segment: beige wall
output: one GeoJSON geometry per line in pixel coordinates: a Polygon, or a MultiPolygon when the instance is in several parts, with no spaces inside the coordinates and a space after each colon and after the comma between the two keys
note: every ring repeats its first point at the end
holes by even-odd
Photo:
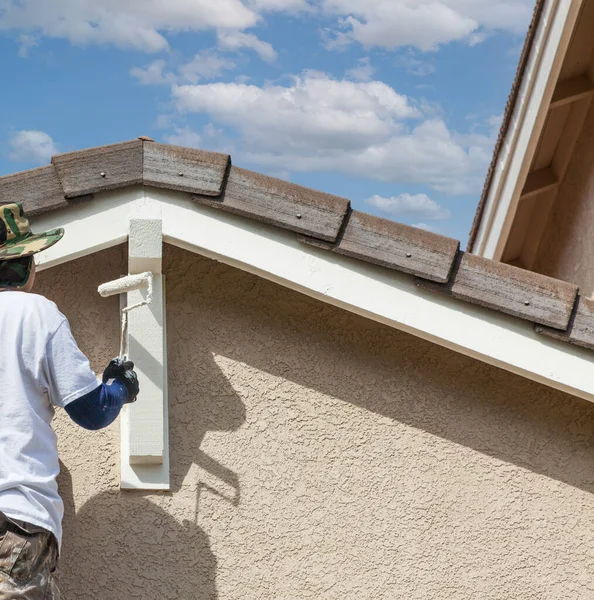
{"type": "MultiPolygon", "coordinates": [[[[594,597],[594,453],[594,406],[197,256],[169,247],[166,253],[170,370],[172,494],[119,493],[118,426],[96,434],[76,429],[61,414],[57,420],[64,471],[60,483],[67,502],[62,577],[65,600],[267,599],[561,599],[594,597]]],[[[78,341],[98,371],[118,349],[117,300],[101,300],[95,293],[96,285],[125,271],[123,249],[114,249],[41,274],[39,290],[56,300],[69,318],[78,341]]]]}
{"type": "Polygon", "coordinates": [[[583,294],[589,296],[594,294],[594,113],[594,103],[591,108],[573,153],[570,166],[553,205],[539,248],[534,266],[535,271],[579,285],[583,294]]]}

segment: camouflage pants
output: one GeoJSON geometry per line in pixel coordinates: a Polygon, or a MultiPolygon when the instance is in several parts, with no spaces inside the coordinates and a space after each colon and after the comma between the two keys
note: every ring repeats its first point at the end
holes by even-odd
{"type": "Polygon", "coordinates": [[[0,511],[0,600],[59,600],[60,596],[58,588],[56,566],[57,568],[58,552],[57,542],[53,534],[41,528],[19,521],[9,519],[0,511]]]}

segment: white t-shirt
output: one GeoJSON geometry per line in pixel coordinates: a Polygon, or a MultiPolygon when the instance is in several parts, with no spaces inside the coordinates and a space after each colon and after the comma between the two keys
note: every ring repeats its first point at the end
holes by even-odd
{"type": "Polygon", "coordinates": [[[55,406],[63,408],[73,401],[96,389],[100,383],[72,336],[68,322],[54,303],[39,295],[13,291],[0,292],[0,510],[9,517],[37,525],[53,532],[61,544],[63,504],[58,492],[56,479],[59,473],[57,438],[51,426],[55,406]]]}

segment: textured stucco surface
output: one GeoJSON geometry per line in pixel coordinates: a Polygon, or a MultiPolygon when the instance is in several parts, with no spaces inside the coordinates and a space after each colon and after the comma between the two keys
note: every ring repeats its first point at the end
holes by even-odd
{"type": "Polygon", "coordinates": [[[589,112],[574,150],[568,171],[553,205],[539,248],[534,267],[538,272],[579,285],[581,293],[587,297],[594,293],[594,212],[594,167],[594,103],[589,112]]]}
{"type": "MultiPolygon", "coordinates": [[[[67,504],[62,580],[65,599],[316,599],[561,599],[594,597],[594,452],[594,406],[187,252],[167,247],[164,266],[168,279],[168,309],[172,494],[119,492],[119,427],[96,433],[77,430],[61,413],[56,420],[64,469],[59,483],[67,504]]],[[[40,274],[39,290],[55,300],[70,320],[74,334],[98,371],[118,349],[118,299],[102,300],[95,294],[96,285],[125,272],[124,249],[116,248],[40,274]]]]}

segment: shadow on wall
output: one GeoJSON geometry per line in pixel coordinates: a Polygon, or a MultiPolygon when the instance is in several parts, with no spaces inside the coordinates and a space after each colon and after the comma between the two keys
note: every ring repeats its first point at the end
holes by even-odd
{"type": "Polygon", "coordinates": [[[172,373],[170,388],[170,424],[171,494],[153,495],[141,492],[121,492],[117,489],[104,491],[94,496],[75,512],[69,473],[63,464],[60,479],[60,491],[67,507],[64,522],[64,545],[62,561],[61,586],[66,600],[110,600],[124,598],[138,598],[144,600],[213,600],[217,598],[216,578],[217,562],[205,532],[198,524],[200,494],[207,492],[220,496],[234,511],[240,500],[240,488],[237,476],[231,469],[221,464],[199,449],[208,431],[234,431],[245,421],[245,406],[230,387],[209,353],[201,357],[194,356],[191,364],[200,374],[182,365],[183,374],[172,373]],[[210,475],[209,479],[224,483],[223,490],[233,490],[227,494],[187,475],[194,464],[210,475]]]}
{"type": "Polygon", "coordinates": [[[70,474],[63,464],[59,482],[60,492],[65,502],[64,539],[60,578],[62,593],[66,600],[109,600],[131,598],[162,600],[185,598],[207,600],[216,599],[216,560],[204,531],[189,519],[179,522],[170,514],[141,494],[106,491],[98,494],[84,504],[75,515],[70,474]]]}
{"type": "MultiPolygon", "coordinates": [[[[181,599],[212,600],[217,598],[216,577],[217,562],[204,529],[197,524],[199,520],[198,506],[201,493],[212,493],[228,502],[229,510],[234,510],[240,500],[239,479],[231,468],[221,464],[200,449],[208,431],[235,431],[245,422],[245,406],[216,364],[210,350],[199,344],[200,351],[188,356],[170,349],[175,358],[169,373],[171,494],[152,494],[140,492],[121,492],[115,485],[119,477],[117,451],[118,425],[102,432],[86,432],[67,422],[60,423],[62,437],[71,435],[64,458],[76,476],[76,505],[69,467],[62,463],[59,487],[65,503],[64,536],[60,580],[65,600],[109,600],[131,598],[146,600],[174,600],[181,599]],[[207,477],[187,476],[195,464],[207,477]],[[84,482],[90,468],[97,479],[84,482]],[[97,491],[101,490],[81,505],[81,498],[97,491]]],[[[73,334],[98,373],[117,352],[119,336],[117,299],[101,300],[96,293],[97,286],[108,278],[115,279],[125,270],[125,247],[118,247],[40,274],[36,291],[55,301],[69,319],[73,334]]],[[[179,343],[175,338],[169,344],[179,343]]]]}
{"type": "Polygon", "coordinates": [[[201,335],[203,346],[211,352],[408,425],[589,492],[594,492],[594,411],[591,404],[369,320],[335,308],[249,274],[172,247],[166,247],[165,262],[170,284],[184,286],[186,297],[169,308],[172,312],[170,336],[175,335],[180,346],[187,347],[193,335],[201,335]],[[226,327],[216,328],[219,320],[226,327]]]}

